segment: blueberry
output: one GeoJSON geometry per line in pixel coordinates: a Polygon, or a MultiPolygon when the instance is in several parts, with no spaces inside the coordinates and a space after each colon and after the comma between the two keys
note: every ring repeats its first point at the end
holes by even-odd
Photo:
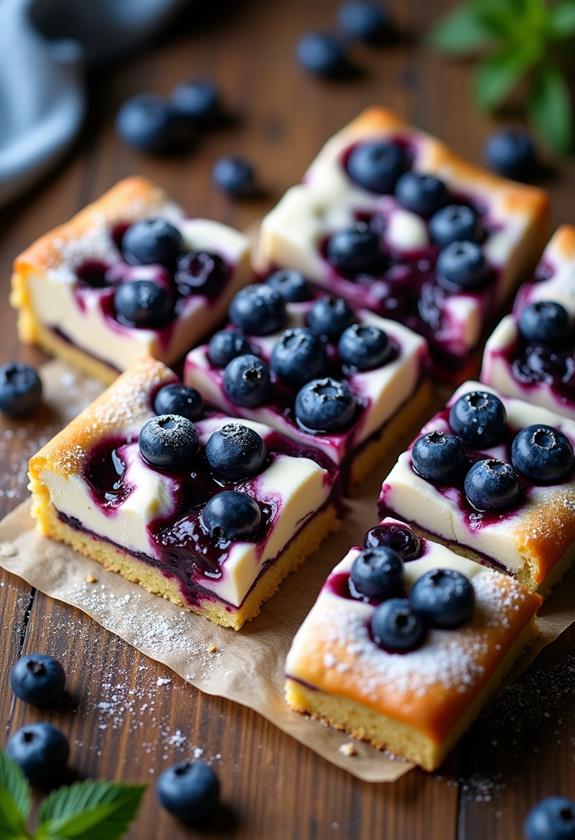
{"type": "Polygon", "coordinates": [[[409,601],[413,609],[419,614],[423,616],[429,626],[444,629],[451,629],[461,626],[471,618],[475,602],[475,591],[472,584],[466,576],[455,570],[447,568],[441,568],[426,572],[415,581],[409,596],[409,601]]]}
{"type": "Polygon", "coordinates": [[[472,289],[483,285],[490,277],[490,269],[482,249],[477,243],[469,241],[454,241],[441,251],[437,259],[436,270],[438,281],[449,288],[464,289],[472,289]]]}
{"type": "Polygon", "coordinates": [[[286,322],[286,307],[284,298],[274,289],[266,284],[251,284],[240,290],[231,301],[229,309],[229,317],[233,324],[245,333],[256,336],[263,336],[275,333],[282,329],[286,322]]]}
{"type": "Polygon", "coordinates": [[[355,312],[343,298],[329,296],[320,298],[316,301],[308,313],[307,320],[309,329],[316,335],[325,337],[330,341],[337,341],[342,332],[355,321],[355,312]]]}
{"type": "Polygon", "coordinates": [[[163,771],[158,778],[156,790],[161,803],[167,811],[185,823],[190,824],[200,823],[214,811],[218,805],[220,793],[220,786],[218,778],[213,770],[207,764],[200,762],[183,761],[163,771]]]}
{"type": "Polygon", "coordinates": [[[463,474],[467,465],[466,453],[459,438],[454,435],[436,431],[431,431],[419,438],[414,444],[411,455],[414,470],[424,478],[442,484],[450,484],[458,480],[463,474]]]}
{"type": "Polygon", "coordinates": [[[338,17],[341,27],[348,35],[371,44],[377,44],[389,38],[391,28],[389,17],[385,9],[379,3],[354,0],[342,4],[339,10],[338,17]]]}
{"type": "Polygon", "coordinates": [[[492,393],[485,391],[471,391],[460,397],[452,406],[449,413],[449,422],[451,429],[462,441],[467,447],[486,448],[500,441],[505,431],[506,417],[506,410],[501,400],[492,393]]]}
{"type": "Polygon", "coordinates": [[[179,383],[174,383],[163,386],[157,393],[154,400],[154,410],[158,415],[175,414],[186,418],[191,421],[196,421],[200,419],[204,410],[204,405],[202,397],[198,391],[192,388],[179,383]]]}
{"type": "Polygon", "coordinates": [[[265,279],[266,284],[279,293],[286,302],[301,302],[309,300],[311,296],[311,292],[309,284],[306,278],[301,272],[291,269],[276,270],[265,279]]]}
{"type": "Polygon", "coordinates": [[[154,154],[170,154],[191,148],[195,141],[195,134],[170,103],[153,94],[141,94],[132,97],[123,104],[116,117],[116,130],[124,142],[142,151],[154,154]]]}
{"type": "Polygon", "coordinates": [[[524,828],[526,840],[575,840],[575,802],[565,797],[553,796],[544,799],[538,803],[529,811],[524,824],[524,828]]]}
{"type": "Polygon", "coordinates": [[[513,466],[498,459],[487,459],[476,462],[465,476],[464,487],[465,494],[472,507],[479,511],[493,510],[507,507],[515,503],[519,499],[520,489],[517,474],[513,466]]]}
{"type": "Polygon", "coordinates": [[[40,787],[50,786],[59,781],[66,767],[69,756],[69,744],[64,734],[50,723],[33,723],[22,727],[11,736],[6,745],[6,753],[21,769],[32,785],[40,787]]]}
{"type": "Polygon", "coordinates": [[[344,331],[339,340],[338,349],[341,360],[345,365],[360,371],[372,370],[385,364],[390,359],[393,349],[386,333],[381,329],[373,325],[365,324],[353,324],[344,331]]]}
{"type": "Polygon", "coordinates": [[[369,548],[388,547],[398,554],[404,562],[409,562],[419,558],[421,551],[421,543],[418,537],[409,526],[396,523],[385,523],[374,527],[367,532],[364,537],[363,542],[364,547],[369,548]]]}
{"type": "Polygon", "coordinates": [[[378,234],[364,222],[358,222],[355,226],[341,230],[335,233],[328,239],[326,249],[326,257],[328,261],[341,275],[352,278],[362,274],[375,275],[382,273],[385,268],[386,262],[378,234]]]}
{"type": "Polygon", "coordinates": [[[201,128],[209,128],[218,122],[221,109],[219,94],[215,84],[208,80],[194,80],[180,84],[173,91],[171,97],[172,105],[179,115],[201,128]]]}
{"type": "Polygon", "coordinates": [[[523,131],[515,129],[507,129],[493,134],[488,140],[485,147],[485,156],[489,166],[506,177],[521,178],[532,176],[537,166],[537,156],[534,144],[529,134],[523,131]]]}
{"type": "Polygon", "coordinates": [[[518,327],[522,337],[531,344],[542,344],[553,347],[560,347],[565,345],[571,337],[572,333],[570,316],[566,309],[559,302],[542,300],[530,304],[524,307],[520,314],[518,321],[518,327]]]}
{"type": "Polygon", "coordinates": [[[429,224],[429,231],[432,239],[440,248],[444,248],[454,242],[461,241],[477,241],[481,232],[477,213],[470,206],[459,204],[451,204],[437,211],[431,218],[429,224]]]}
{"type": "Polygon", "coordinates": [[[409,167],[409,159],[404,149],[396,144],[385,140],[375,140],[369,142],[361,143],[353,148],[347,160],[347,172],[352,181],[373,193],[382,194],[392,193],[399,178],[409,167]]]}
{"type": "Polygon", "coordinates": [[[395,194],[398,200],[408,209],[426,218],[430,217],[446,204],[449,199],[448,189],[443,181],[431,175],[410,171],[403,174],[396,183],[395,194]]]}
{"type": "Polygon", "coordinates": [[[13,666],[10,673],[10,685],[15,695],[23,701],[36,706],[49,706],[59,699],[64,690],[66,679],[65,671],[59,661],[52,656],[39,654],[32,654],[21,657],[13,666]]]}
{"type": "Polygon", "coordinates": [[[295,406],[295,412],[297,420],[305,429],[322,433],[337,432],[349,425],[354,416],[356,408],[356,402],[347,383],[328,378],[313,380],[302,387],[296,397],[295,406]]]}
{"type": "Polygon", "coordinates": [[[402,595],[404,586],[404,572],[402,559],[397,553],[387,547],[366,548],[357,555],[352,564],[350,578],[354,588],[357,592],[369,598],[383,600],[402,595]]]}
{"type": "Polygon", "coordinates": [[[139,435],[139,444],[140,452],[145,461],[155,467],[168,470],[181,471],[189,467],[190,463],[196,455],[198,450],[198,435],[194,424],[186,417],[174,414],[165,414],[153,418],[147,421],[142,428],[139,435]]]}
{"type": "Polygon", "coordinates": [[[252,349],[250,343],[242,334],[234,330],[222,330],[217,332],[211,337],[208,347],[208,356],[211,363],[218,368],[225,368],[231,360],[242,355],[252,354],[252,349]]]}
{"type": "Polygon", "coordinates": [[[175,276],[175,280],[178,291],[182,296],[199,295],[212,299],[219,295],[229,279],[230,272],[226,263],[219,255],[208,252],[190,252],[178,258],[175,276]]]}
{"type": "Polygon", "coordinates": [[[255,171],[250,162],[240,156],[227,156],[219,159],[213,169],[213,179],[216,186],[224,193],[234,198],[242,199],[252,197],[255,192],[255,171]]]}
{"type": "Polygon", "coordinates": [[[22,417],[34,411],[41,402],[43,389],[42,382],[37,372],[27,364],[19,362],[13,362],[0,366],[0,411],[13,418],[22,417]]]}
{"type": "Polygon", "coordinates": [[[575,457],[572,444],[563,432],[548,425],[540,424],[535,424],[522,429],[515,437],[512,444],[512,462],[516,469],[535,482],[554,482],[562,480],[573,468],[575,457]]]}
{"type": "Polygon", "coordinates": [[[408,600],[404,598],[391,598],[376,608],[371,620],[371,632],[376,644],[388,652],[393,653],[406,653],[414,650],[421,646],[426,636],[426,627],[423,618],[413,610],[408,600]]]}
{"type": "Polygon", "coordinates": [[[205,451],[206,457],[212,470],[217,476],[230,481],[236,481],[258,473],[266,462],[267,452],[265,444],[260,435],[253,429],[242,424],[234,422],[225,424],[222,428],[211,435],[206,444],[205,451]]]}
{"type": "Polygon", "coordinates": [[[126,262],[133,265],[144,264],[144,265],[157,264],[168,266],[172,266],[181,253],[183,244],[183,238],[180,230],[164,218],[158,217],[156,218],[148,218],[134,223],[126,231],[123,236],[121,246],[122,253],[126,262]]]}
{"type": "Polygon", "coordinates": [[[349,67],[343,43],[338,37],[329,33],[313,32],[302,35],[297,45],[297,57],[301,65],[310,72],[316,75],[328,78],[335,78],[345,74],[349,67]]]}
{"type": "Polygon", "coordinates": [[[211,538],[219,542],[229,542],[235,540],[256,540],[261,530],[262,513],[258,504],[251,496],[246,493],[235,491],[222,491],[211,498],[205,506],[202,516],[203,524],[211,538]]]}
{"type": "Polygon", "coordinates": [[[274,345],[271,357],[271,366],[277,377],[290,385],[298,387],[325,374],[327,363],[327,356],[324,344],[321,339],[305,328],[293,328],[285,331],[274,345]]]}
{"type": "Polygon", "coordinates": [[[261,405],[267,401],[271,392],[271,380],[269,368],[265,362],[255,355],[247,354],[234,358],[226,367],[224,373],[224,390],[229,399],[237,405],[251,408],[261,405]]]}
{"type": "Polygon", "coordinates": [[[161,286],[153,281],[136,279],[122,283],[116,290],[114,296],[114,305],[116,317],[120,322],[132,327],[144,328],[159,328],[166,325],[169,320],[173,317],[174,303],[172,296],[161,286]]]}

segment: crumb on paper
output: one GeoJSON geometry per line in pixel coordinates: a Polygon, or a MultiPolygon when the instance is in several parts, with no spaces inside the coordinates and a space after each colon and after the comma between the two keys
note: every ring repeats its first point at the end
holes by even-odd
{"type": "Polygon", "coordinates": [[[347,757],[352,757],[357,755],[357,748],[352,742],[348,742],[341,745],[339,748],[340,753],[347,757]]]}
{"type": "Polygon", "coordinates": [[[97,578],[92,574],[87,574],[85,579],[87,583],[92,584],[97,582],[97,578]]]}
{"type": "Polygon", "coordinates": [[[208,653],[213,654],[215,654],[217,651],[218,653],[218,647],[213,643],[211,643],[208,647],[208,653]]]}
{"type": "Polygon", "coordinates": [[[9,542],[4,543],[0,544],[0,557],[4,557],[6,558],[15,556],[18,552],[18,550],[14,544],[9,542]]]}
{"type": "Polygon", "coordinates": [[[172,682],[171,678],[163,677],[159,677],[156,682],[156,686],[161,687],[171,683],[172,682]]]}

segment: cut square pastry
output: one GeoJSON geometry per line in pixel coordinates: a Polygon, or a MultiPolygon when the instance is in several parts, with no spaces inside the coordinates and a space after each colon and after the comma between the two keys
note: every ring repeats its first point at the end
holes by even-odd
{"type": "Polygon", "coordinates": [[[274,593],[283,577],[296,568],[338,524],[338,471],[327,470],[269,427],[246,420],[238,421],[205,408],[198,393],[181,385],[172,371],[156,360],[145,359],[123,374],[112,386],[31,459],[29,466],[34,515],[44,535],[66,544],[148,590],[217,623],[237,629],[258,613],[262,603],[274,593]]]}
{"type": "Polygon", "coordinates": [[[301,184],[290,189],[262,222],[255,259],[259,271],[288,266],[302,271],[309,279],[352,303],[399,321],[428,339],[437,376],[459,382],[477,365],[476,352],[487,322],[509,296],[523,274],[539,258],[547,235],[548,198],[540,189],[516,184],[466,163],[436,139],[408,126],[390,112],[373,106],[329,140],[310,167],[301,184]]]}
{"type": "Polygon", "coordinates": [[[412,761],[430,771],[438,767],[499,686],[506,673],[536,634],[534,617],[542,599],[512,578],[467,559],[432,541],[418,538],[408,525],[388,517],[366,534],[363,547],[353,547],[328,577],[312,609],[296,635],[286,662],[286,699],[292,708],[320,719],[337,728],[412,761]]]}
{"type": "Polygon", "coordinates": [[[189,218],[160,188],[143,178],[133,177],[122,181],[67,222],[39,239],[17,258],[14,265],[12,302],[19,312],[19,336],[26,343],[32,343],[79,366],[88,373],[109,382],[140,358],[149,355],[171,365],[177,362],[222,319],[232,295],[250,278],[248,238],[217,221],[189,218]]]}

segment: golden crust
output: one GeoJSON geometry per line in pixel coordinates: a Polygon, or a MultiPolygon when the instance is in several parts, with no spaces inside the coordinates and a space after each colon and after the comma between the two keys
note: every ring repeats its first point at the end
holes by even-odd
{"type": "Polygon", "coordinates": [[[563,558],[575,541],[575,487],[568,487],[555,493],[548,499],[540,501],[521,518],[516,534],[517,547],[522,556],[527,558],[530,576],[534,585],[539,586],[544,582],[555,565],[563,558]]]}
{"type": "Polygon", "coordinates": [[[565,224],[559,227],[549,242],[547,248],[549,252],[565,259],[570,260],[575,258],[575,226],[565,224]]]}

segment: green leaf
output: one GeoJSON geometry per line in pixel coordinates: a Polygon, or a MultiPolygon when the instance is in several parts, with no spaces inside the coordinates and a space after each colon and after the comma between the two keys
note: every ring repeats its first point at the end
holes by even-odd
{"type": "Polygon", "coordinates": [[[535,130],[542,135],[553,149],[561,153],[567,153],[571,149],[573,138],[573,111],[569,91],[565,80],[558,66],[554,64],[549,63],[541,66],[533,81],[529,94],[528,105],[529,118],[535,130]]]}
{"type": "Polygon", "coordinates": [[[145,785],[126,785],[102,781],[85,781],[61,788],[49,796],[43,803],[39,811],[40,826],[35,836],[36,840],[69,840],[69,838],[82,838],[82,840],[117,840],[124,835],[136,814],[146,787],[145,785]]]}
{"type": "Polygon", "coordinates": [[[575,35],[575,2],[572,0],[564,0],[564,2],[560,2],[551,7],[548,12],[548,26],[552,37],[557,40],[567,39],[575,35]]]}
{"type": "Polygon", "coordinates": [[[430,43],[439,51],[451,54],[460,54],[473,53],[486,46],[491,41],[491,33],[480,21],[473,6],[469,3],[458,6],[444,16],[436,23],[431,32],[429,38],[430,43]]]}
{"type": "Polygon", "coordinates": [[[479,106],[487,110],[491,110],[501,104],[508,96],[521,79],[533,62],[533,56],[514,50],[497,53],[481,61],[476,68],[474,80],[475,94],[479,106]]]}
{"type": "Polygon", "coordinates": [[[5,752],[0,749],[0,837],[4,840],[10,840],[14,838],[27,837],[26,826],[26,821],[29,815],[31,807],[31,799],[29,786],[19,766],[7,756],[5,752]]]}

